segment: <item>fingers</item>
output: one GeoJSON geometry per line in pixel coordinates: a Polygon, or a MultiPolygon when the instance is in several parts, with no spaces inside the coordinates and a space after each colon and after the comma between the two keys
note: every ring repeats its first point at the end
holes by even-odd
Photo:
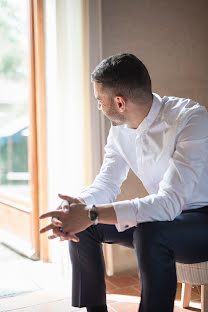
{"type": "Polygon", "coordinates": [[[54,217],[59,218],[57,217],[63,215],[63,212],[61,211],[53,210],[55,211],[50,211],[45,213],[39,216],[41,217],[38,218],[43,219],[49,217],[54,217]]]}
{"type": "Polygon", "coordinates": [[[41,234],[46,232],[52,229],[54,229],[54,225],[52,224],[50,224],[46,226],[41,229],[40,228],[40,232],[41,234]]]}
{"type": "Polygon", "coordinates": [[[66,195],[58,194],[58,195],[61,199],[66,200],[69,204],[72,203],[77,202],[77,199],[73,197],[67,196],[66,195]]]}
{"type": "Polygon", "coordinates": [[[80,241],[79,237],[78,237],[74,234],[70,236],[72,237],[71,240],[75,242],[79,242],[80,241]]]}
{"type": "Polygon", "coordinates": [[[71,240],[75,242],[79,242],[81,240],[74,234],[66,234],[60,237],[61,242],[62,241],[67,240],[71,240]]]}
{"type": "Polygon", "coordinates": [[[68,207],[64,206],[64,208],[62,208],[62,204],[56,209],[59,210],[60,212],[60,210],[65,213],[68,214],[70,211],[70,206],[68,202],[67,201],[68,207]]]}
{"type": "Polygon", "coordinates": [[[61,207],[64,213],[69,213],[70,211],[70,205],[68,201],[66,200],[65,200],[61,203],[61,207]]]}
{"type": "Polygon", "coordinates": [[[78,197],[77,199],[79,199],[77,200],[84,204],[86,204],[86,201],[85,203],[84,199],[78,197]]]}
{"type": "Polygon", "coordinates": [[[54,217],[51,219],[52,224],[58,227],[62,227],[63,225],[63,223],[58,219],[54,217]]]}
{"type": "MultiPolygon", "coordinates": [[[[69,213],[70,211],[70,205],[81,203],[85,204],[85,201],[84,200],[80,198],[76,198],[65,195],[59,194],[58,195],[62,200],[63,198],[63,201],[61,205],[62,209],[63,212],[65,213],[69,213]]],[[[59,211],[60,209],[60,205],[58,209],[59,211]]]]}
{"type": "Polygon", "coordinates": [[[78,237],[74,234],[73,234],[66,232],[60,232],[58,228],[55,228],[53,231],[53,235],[56,237],[60,237],[61,242],[62,241],[67,240],[73,240],[74,242],[78,242],[80,241],[79,237],[78,237]]]}
{"type": "Polygon", "coordinates": [[[43,233],[47,231],[52,229],[53,231],[53,233],[47,237],[49,238],[47,239],[54,239],[58,237],[60,238],[60,241],[69,240],[71,240],[75,242],[79,242],[80,241],[79,237],[78,237],[74,234],[60,232],[59,228],[57,227],[53,227],[55,226],[51,224],[45,227],[46,228],[41,229],[41,233],[43,233]]]}
{"type": "Polygon", "coordinates": [[[59,231],[59,229],[58,228],[54,228],[53,230],[53,234],[49,235],[48,238],[49,239],[53,239],[59,237],[61,237],[59,236],[63,234],[59,231]]]}
{"type": "Polygon", "coordinates": [[[63,200],[63,202],[61,204],[62,209],[67,208],[68,208],[70,204],[69,203],[67,200],[63,200]]]}
{"type": "Polygon", "coordinates": [[[60,239],[60,241],[69,240],[71,240],[75,242],[79,242],[81,240],[74,234],[60,232],[58,228],[54,228],[53,230],[53,234],[49,236],[48,235],[48,239],[53,239],[59,237],[60,239]]]}
{"type": "Polygon", "coordinates": [[[57,236],[53,234],[51,235],[50,236],[49,234],[48,239],[55,239],[57,236]]]}

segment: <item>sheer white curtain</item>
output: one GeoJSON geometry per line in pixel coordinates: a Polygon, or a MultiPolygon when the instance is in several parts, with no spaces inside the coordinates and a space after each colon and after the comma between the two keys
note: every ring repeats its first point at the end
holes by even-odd
{"type": "MultiPolygon", "coordinates": [[[[92,0],[83,2],[83,0],[45,0],[45,48],[46,80],[47,124],[48,201],[49,205],[49,210],[55,209],[60,203],[57,194],[60,193],[76,196],[85,185],[86,179],[86,157],[85,153],[86,149],[85,141],[86,137],[86,118],[89,118],[89,130],[90,157],[88,157],[90,169],[90,180],[92,181],[99,170],[102,161],[103,147],[105,140],[104,120],[102,115],[97,109],[97,105],[94,98],[92,86],[90,82],[90,73],[100,61],[102,57],[101,0],[92,0]],[[87,105],[87,117],[84,114],[86,110],[87,105]]],[[[50,244],[50,259],[65,271],[71,267],[68,264],[68,252],[66,243],[61,243],[53,240],[50,244]],[[60,266],[61,261],[64,265],[60,266]]]]}
{"type": "MultiPolygon", "coordinates": [[[[61,201],[58,197],[58,193],[66,194],[76,196],[84,186],[85,180],[84,125],[84,106],[88,100],[84,98],[84,93],[83,67],[84,57],[83,52],[82,13],[81,0],[45,0],[45,45],[46,82],[47,132],[48,196],[49,210],[56,209],[61,201]]],[[[49,246],[50,258],[53,263],[58,264],[57,267],[64,271],[70,269],[67,246],[67,242],[61,243],[57,240],[52,240],[49,246]]]]}
{"type": "Polygon", "coordinates": [[[83,116],[85,101],[84,96],[83,65],[82,29],[81,0],[64,0],[58,1],[50,0],[46,0],[45,4],[46,22],[46,76],[47,110],[48,163],[49,181],[49,194],[52,187],[56,197],[58,192],[66,193],[74,195],[79,192],[84,185],[84,130],[84,116],[83,116]]]}

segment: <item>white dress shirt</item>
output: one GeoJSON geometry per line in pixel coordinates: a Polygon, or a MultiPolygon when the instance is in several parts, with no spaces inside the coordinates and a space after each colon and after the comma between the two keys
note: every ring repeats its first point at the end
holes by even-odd
{"type": "Polygon", "coordinates": [[[142,222],[161,221],[170,221],[180,214],[183,210],[197,208],[208,205],[208,113],[204,107],[189,99],[166,96],[162,98],[158,95],[154,93],[152,106],[147,116],[142,122],[137,129],[128,128],[127,125],[115,126],[111,126],[108,137],[103,164],[99,173],[96,177],[92,185],[83,190],[80,196],[84,199],[87,204],[104,204],[113,203],[118,222],[116,225],[118,231],[121,232],[142,222]],[[137,197],[131,200],[114,202],[119,193],[122,182],[126,179],[130,167],[142,182],[149,195],[142,198],[137,197]]]}

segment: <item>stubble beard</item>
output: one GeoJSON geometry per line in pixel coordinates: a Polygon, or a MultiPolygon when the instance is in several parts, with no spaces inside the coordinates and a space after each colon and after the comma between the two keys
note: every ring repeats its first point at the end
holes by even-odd
{"type": "Polygon", "coordinates": [[[117,112],[114,105],[113,99],[112,98],[110,107],[106,115],[107,117],[111,122],[113,126],[117,126],[125,124],[126,120],[126,118],[122,115],[117,112]]]}

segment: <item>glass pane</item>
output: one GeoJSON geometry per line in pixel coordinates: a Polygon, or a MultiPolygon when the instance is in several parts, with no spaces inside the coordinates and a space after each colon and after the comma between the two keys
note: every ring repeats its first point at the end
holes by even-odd
{"type": "Polygon", "coordinates": [[[2,194],[14,198],[28,201],[30,194],[30,178],[28,170],[28,155],[27,144],[29,132],[28,128],[29,122],[29,105],[28,101],[29,87],[28,81],[29,73],[29,27],[28,4],[28,0],[0,0],[0,91],[0,180],[0,195],[2,194]]]}

